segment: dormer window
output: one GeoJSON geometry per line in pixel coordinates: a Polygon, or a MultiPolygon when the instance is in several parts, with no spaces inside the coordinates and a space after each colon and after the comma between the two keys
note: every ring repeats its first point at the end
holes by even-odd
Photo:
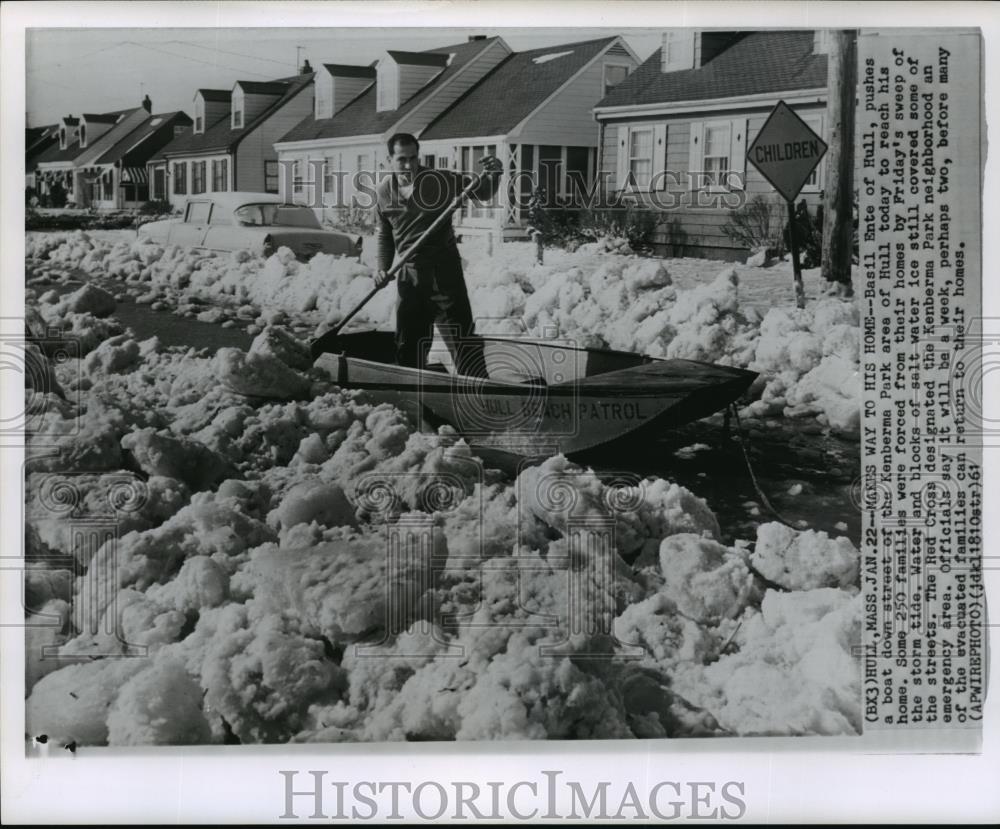
{"type": "Polygon", "coordinates": [[[240,108],[240,110],[234,110],[232,116],[232,129],[241,129],[243,126],[243,112],[240,108]]]}
{"type": "Polygon", "coordinates": [[[85,149],[87,145],[86,132],[86,124],[82,123],[79,128],[80,146],[83,149],[85,149]]]}
{"type": "Polygon", "coordinates": [[[604,68],[603,87],[603,95],[606,96],[610,91],[613,88],[623,81],[628,76],[630,67],[625,64],[605,64],[604,68]]]}
{"type": "Polygon", "coordinates": [[[60,150],[66,150],[66,134],[65,127],[61,127],[59,132],[60,150]]]}

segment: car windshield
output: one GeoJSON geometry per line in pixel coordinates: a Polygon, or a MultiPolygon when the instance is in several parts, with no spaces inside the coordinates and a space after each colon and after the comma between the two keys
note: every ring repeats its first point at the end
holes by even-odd
{"type": "Polygon", "coordinates": [[[274,226],[319,229],[320,225],[314,213],[309,207],[268,203],[266,204],[250,204],[242,206],[234,212],[235,218],[242,226],[274,226]]]}

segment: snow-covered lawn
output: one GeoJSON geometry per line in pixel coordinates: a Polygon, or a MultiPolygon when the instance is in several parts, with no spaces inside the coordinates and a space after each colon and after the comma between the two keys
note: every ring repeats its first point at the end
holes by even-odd
{"type": "MultiPolygon", "coordinates": [[[[717,518],[699,494],[660,478],[620,488],[557,456],[511,480],[483,466],[455,433],[421,434],[391,405],[372,406],[312,366],[298,339],[273,315],[248,353],[226,348],[214,355],[137,340],[106,315],[114,299],[92,286],[61,298],[48,294],[32,302],[35,321],[72,330],[85,354],[52,369],[65,395],[34,393],[26,497],[27,601],[32,610],[62,619],[62,627],[28,627],[27,726],[30,733],[90,745],[245,742],[637,737],[740,734],[851,734],[860,732],[858,552],[847,539],[765,523],[750,537],[725,546],[717,518]],[[111,517],[118,534],[94,551],[73,527],[97,514],[111,517]],[[265,389],[299,399],[262,404],[236,390],[265,389]],[[75,557],[82,575],[43,563],[55,554],[75,557]],[[61,644],[63,659],[41,659],[44,644],[61,644]],[[146,647],[147,658],[113,658],[146,647]]],[[[800,312],[786,304],[759,315],[741,298],[747,269],[689,260],[656,261],[589,250],[548,253],[545,266],[533,265],[530,246],[511,245],[495,260],[463,246],[473,304],[482,318],[519,319],[534,334],[551,325],[589,343],[749,366],[768,371],[750,411],[821,419],[848,432],[857,425],[857,312],[850,302],[820,298],[800,312]]],[[[81,272],[109,277],[180,308],[194,296],[226,299],[259,326],[262,309],[323,326],[346,312],[372,285],[368,265],[321,257],[301,266],[282,251],[265,261],[239,254],[218,258],[102,234],[44,234],[29,239],[29,271],[56,280],[81,272]]],[[[389,290],[368,309],[369,322],[387,324],[394,297],[389,290]]]]}

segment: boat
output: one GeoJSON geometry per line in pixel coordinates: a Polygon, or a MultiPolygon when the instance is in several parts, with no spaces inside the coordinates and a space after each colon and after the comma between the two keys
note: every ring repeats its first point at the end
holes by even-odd
{"type": "MultiPolygon", "coordinates": [[[[421,369],[394,364],[394,334],[390,331],[360,331],[338,335],[336,349],[317,356],[316,365],[326,369],[341,387],[362,390],[375,402],[390,402],[436,425],[449,424],[464,437],[472,449],[482,454],[535,459],[561,453],[568,456],[623,440],[639,440],[713,414],[739,398],[757,377],[756,372],[692,360],[659,358],[622,351],[577,347],[567,341],[481,336],[488,379],[456,373],[441,361],[421,369]]],[[[431,359],[450,357],[443,347],[431,350],[431,359]]]]}

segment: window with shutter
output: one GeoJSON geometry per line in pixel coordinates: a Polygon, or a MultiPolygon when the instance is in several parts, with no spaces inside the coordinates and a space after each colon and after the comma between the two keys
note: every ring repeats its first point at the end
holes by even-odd
{"type": "Polygon", "coordinates": [[[690,126],[690,144],[689,167],[692,177],[692,188],[715,192],[743,189],[745,177],[745,160],[747,129],[747,120],[743,118],[693,122],[690,126]]]}

